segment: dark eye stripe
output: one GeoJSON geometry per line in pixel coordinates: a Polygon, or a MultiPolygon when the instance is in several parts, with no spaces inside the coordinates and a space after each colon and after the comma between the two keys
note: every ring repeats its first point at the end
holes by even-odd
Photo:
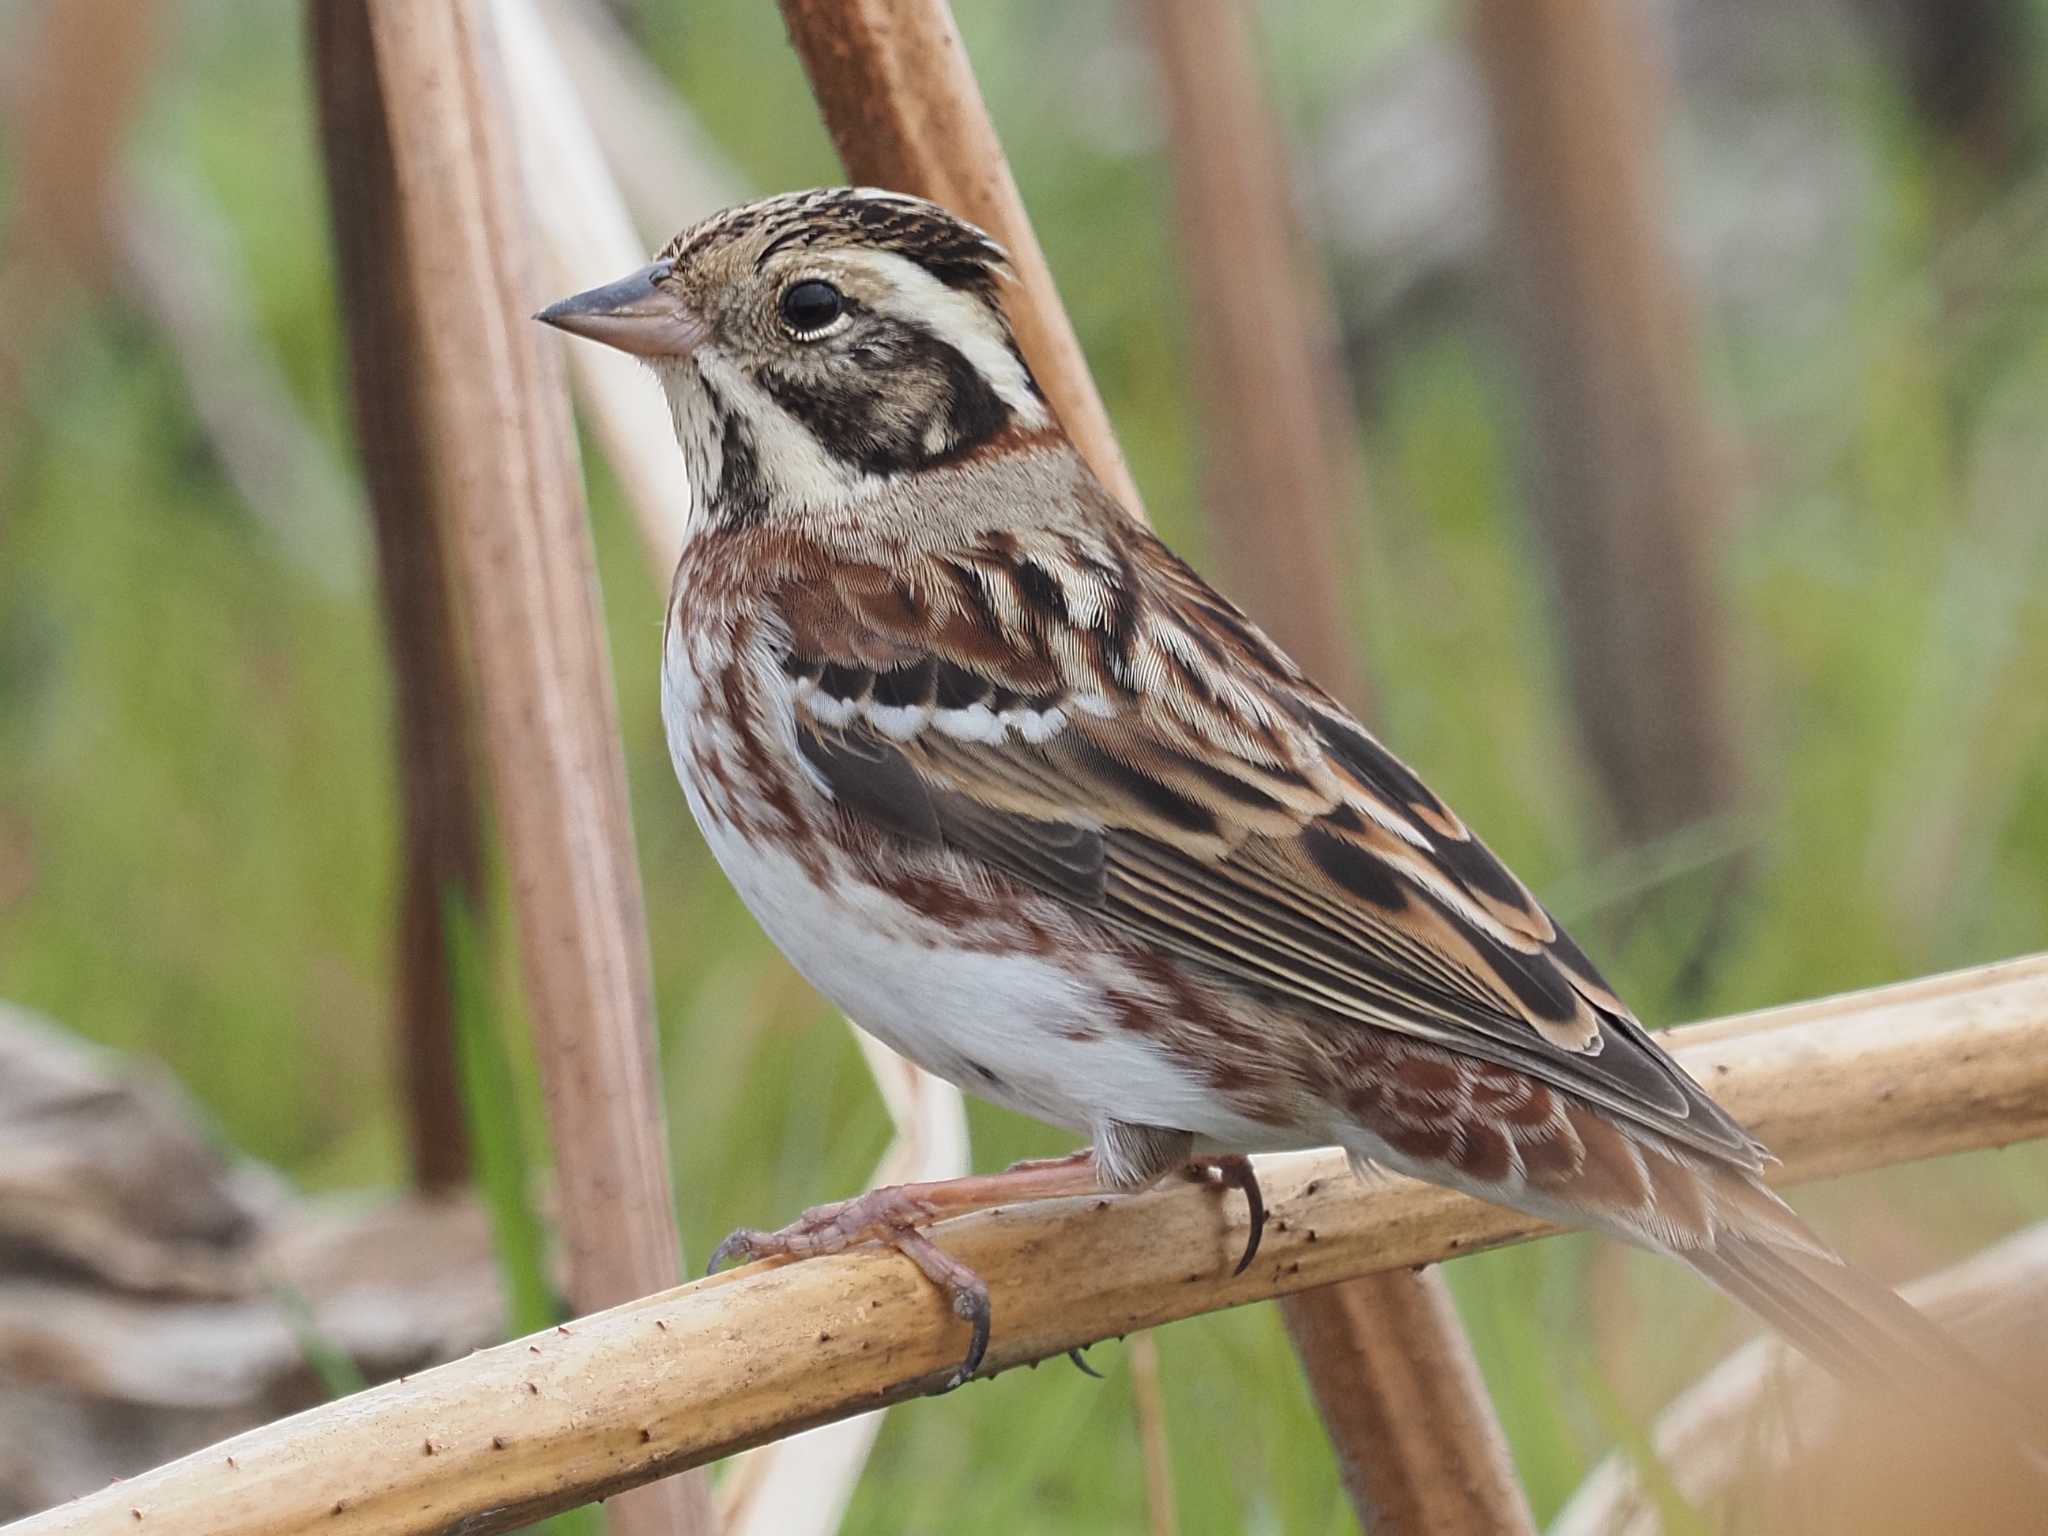
{"type": "MultiPolygon", "coordinates": [[[[858,327],[832,326],[830,335],[849,338],[850,349],[871,354],[863,361],[838,356],[827,369],[799,369],[774,361],[762,368],[757,379],[776,404],[801,424],[828,455],[869,475],[890,475],[952,462],[999,434],[1011,423],[1011,409],[959,350],[922,327],[863,311],[843,297],[842,307],[858,327]]],[[[798,327],[797,345],[806,341],[798,327]]]]}

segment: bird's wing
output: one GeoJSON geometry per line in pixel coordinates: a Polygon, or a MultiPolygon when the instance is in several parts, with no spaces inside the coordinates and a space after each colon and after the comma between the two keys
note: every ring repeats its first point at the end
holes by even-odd
{"type": "Polygon", "coordinates": [[[802,753],[843,812],[889,835],[946,845],[1150,945],[1315,1010],[1512,1067],[1716,1157],[1756,1167],[1757,1145],[1658,1048],[1576,945],[1530,893],[1414,774],[1294,667],[1246,618],[1147,533],[1134,527],[1108,535],[990,535],[964,548],[875,567],[845,567],[783,593],[802,753]]]}

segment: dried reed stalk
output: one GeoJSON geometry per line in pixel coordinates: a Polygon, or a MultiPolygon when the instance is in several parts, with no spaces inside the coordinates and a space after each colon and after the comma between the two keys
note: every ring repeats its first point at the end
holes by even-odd
{"type": "Polygon", "coordinates": [[[1235,599],[1327,688],[1358,710],[1366,708],[1365,673],[1348,619],[1351,529],[1365,514],[1364,479],[1356,448],[1356,414],[1339,361],[1335,305],[1297,214],[1290,165],[1279,123],[1265,96],[1248,0],[1147,0],[1145,11],[1162,85],[1180,235],[1175,247],[1189,284],[1188,328],[1196,366],[1206,507],[1221,570],[1235,599]]]}
{"type": "Polygon", "coordinates": [[[104,290],[116,276],[118,262],[105,225],[117,194],[119,157],[144,98],[166,29],[161,0],[46,0],[38,8],[15,8],[17,71],[0,95],[9,147],[9,219],[0,246],[0,307],[10,318],[0,333],[0,411],[10,414],[24,402],[39,352],[72,309],[78,293],[104,290]]]}
{"type": "MultiPolygon", "coordinates": [[[[438,536],[476,685],[551,1128],[570,1296],[580,1311],[603,1307],[675,1282],[680,1264],[653,1047],[651,978],[590,541],[562,379],[528,318],[542,297],[534,275],[494,42],[480,0],[417,7],[400,0],[315,0],[313,36],[326,102],[346,105],[354,143],[329,122],[337,228],[368,222],[377,240],[343,238],[343,261],[363,263],[349,279],[350,315],[385,312],[351,337],[358,352],[405,341],[402,364],[372,356],[377,378],[408,372],[438,536]]],[[[712,1513],[700,1478],[627,1500],[613,1511],[614,1528],[647,1533],[708,1530],[712,1513]]]]}
{"type": "Polygon", "coordinates": [[[316,9],[315,74],[344,320],[349,340],[354,419],[373,531],[386,646],[393,680],[401,839],[394,1010],[413,1176],[422,1189],[440,1191],[467,1181],[470,1151],[456,1070],[450,900],[480,911],[484,858],[468,696],[443,540],[426,510],[436,499],[432,428],[414,355],[420,324],[398,266],[403,243],[392,161],[365,17],[346,18],[316,9]]]}
{"type": "Polygon", "coordinates": [[[1549,559],[1575,709],[1588,756],[1625,840],[1651,838],[1725,811],[1740,791],[1740,736],[1730,699],[1728,641],[1714,589],[1717,537],[1727,513],[1728,486],[1702,390],[1682,277],[1660,234],[1655,205],[1658,84],[1646,20],[1622,0],[1479,0],[1473,33],[1491,110],[1504,240],[1503,280],[1522,354],[1530,428],[1532,507],[1549,559]]]}
{"type": "Polygon", "coordinates": [[[1157,1334],[1145,1331],[1128,1340],[1128,1357],[1134,1413],[1138,1429],[1144,1477],[1144,1502],[1149,1536],[1177,1536],[1179,1526],[1172,1473],[1171,1448],[1165,1421],[1165,1401],[1161,1381],[1157,1334]]]}
{"type": "Polygon", "coordinates": [[[660,241],[692,222],[739,199],[742,179],[659,68],[646,56],[608,0],[536,0],[556,61],[574,85],[576,97],[639,232],[660,241]]]}
{"type": "MultiPolygon", "coordinates": [[[[649,246],[636,229],[580,98],[533,0],[493,0],[493,19],[503,44],[508,81],[521,108],[516,119],[526,200],[536,219],[548,292],[563,296],[610,281],[648,260],[649,246]]],[[[574,381],[588,405],[588,419],[623,488],[657,584],[665,591],[681,553],[690,494],[662,392],[639,360],[608,348],[579,344],[564,348],[574,381]]]]}
{"type": "MultiPolygon", "coordinates": [[[[1146,8],[1164,87],[1203,410],[1209,509],[1227,579],[1247,608],[1319,679],[1362,708],[1363,670],[1345,620],[1343,527],[1364,500],[1345,381],[1335,363],[1334,307],[1297,224],[1283,140],[1260,83],[1250,13],[1242,0],[1151,0],[1146,8]]],[[[1392,1271],[1282,1298],[1281,1308],[1360,1519],[1367,1530],[1532,1532],[1532,1517],[1478,1368],[1441,1275],[1392,1271]]]]}
{"type": "MultiPolygon", "coordinates": [[[[212,1536],[274,1536],[316,1528],[336,1536],[421,1536],[454,1528],[480,1536],[792,1433],[934,1389],[958,1361],[967,1329],[908,1261],[872,1246],[825,1258],[735,1269],[267,1426],[21,1523],[9,1536],[86,1536],[204,1530],[212,1536]]],[[[1258,1262],[1241,1277],[1230,1273],[1245,1236],[1243,1204],[1184,1183],[1124,1199],[1086,1198],[991,1210],[941,1225],[939,1240],[989,1282],[996,1317],[989,1366],[1004,1369],[1128,1331],[1376,1271],[1407,1268],[1538,1234],[1540,1223],[1441,1189],[1395,1178],[1361,1186],[1334,1152],[1260,1159],[1273,1220],[1258,1262]]],[[[1670,1033],[1680,1060],[1782,1155],[1776,1173],[1788,1183],[2048,1135],[2048,953],[1978,969],[1670,1033]]]]}
{"type": "Polygon", "coordinates": [[[18,98],[9,102],[12,216],[5,240],[6,261],[26,260],[49,269],[45,276],[103,290],[117,274],[117,256],[107,237],[105,221],[118,193],[118,164],[132,122],[141,107],[167,30],[160,0],[49,0],[19,15],[25,64],[19,73],[18,98]]]}

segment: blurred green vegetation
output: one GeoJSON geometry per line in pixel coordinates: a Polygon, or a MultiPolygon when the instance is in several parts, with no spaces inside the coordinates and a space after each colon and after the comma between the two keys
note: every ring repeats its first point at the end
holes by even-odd
{"type": "MultiPolygon", "coordinates": [[[[1651,850],[1610,851],[1559,682],[1547,587],[1518,502],[1518,409],[1496,317],[1484,309],[1407,329],[1377,357],[1363,435],[1372,482],[1351,589],[1384,734],[1561,907],[1646,1019],[1756,1006],[2038,949],[2048,933],[2048,674],[2041,417],[2048,404],[2048,246],[2009,230],[1976,290],[1944,287],[1944,256],[1980,224],[1883,83],[1853,71],[1827,101],[1876,150],[1883,181],[1839,266],[1841,325],[1821,338],[1708,346],[1718,405],[1747,465],[1721,578],[1755,780],[1746,814],[1651,850]],[[1750,875],[1723,939],[1703,961],[1696,944],[1733,851],[1750,875]]],[[[217,1117],[222,1138],[317,1188],[403,1182],[388,1009],[395,811],[386,664],[360,532],[349,569],[308,571],[224,481],[161,337],[119,296],[69,314],[0,434],[0,994],[171,1066],[217,1117]]],[[[671,779],[655,705],[660,597],[603,466],[589,468],[653,943],[676,1174],[688,1250],[855,1188],[888,1140],[886,1119],[847,1031],[771,950],[708,861],[671,779]]],[[[1204,549],[1169,188],[1128,16],[1067,0],[1043,7],[960,6],[962,24],[1027,199],[1156,521],[1199,564],[1204,549]]],[[[186,6],[132,152],[138,175],[197,174],[228,215],[252,280],[245,295],[304,412],[343,456],[350,452],[330,253],[296,6],[186,6]]],[[[1449,1270],[1540,1515],[1551,1513],[1612,1439],[1616,1413],[1646,1415],[1745,1326],[1687,1277],[1577,1238],[1463,1261],[1449,1270]]],[[[893,1412],[847,1524],[848,1531],[1125,1532],[1144,1524],[1129,1382],[1113,1344],[1094,1351],[1102,1384],[1059,1364],[893,1412]]],[[[1270,1307],[1173,1326],[1160,1342],[1183,1531],[1315,1532],[1351,1529],[1327,1446],[1270,1307]]],[[[771,6],[706,0],[644,7],[648,47],[757,189],[829,182],[839,175],[771,6]]],[[[1844,1182],[1805,1201],[1844,1245],[1894,1274],[1942,1262],[2048,1209],[2048,1158],[2023,1150],[1844,1182]]],[[[1283,110],[1304,141],[1437,6],[1269,5],[1265,37],[1283,110]]],[[[1064,1149],[1061,1134],[975,1106],[977,1166],[1064,1149]]],[[[539,1145],[530,1063],[514,1028],[498,1111],[539,1145]]],[[[1982,200],[2048,199],[2025,182],[1982,200]]]]}

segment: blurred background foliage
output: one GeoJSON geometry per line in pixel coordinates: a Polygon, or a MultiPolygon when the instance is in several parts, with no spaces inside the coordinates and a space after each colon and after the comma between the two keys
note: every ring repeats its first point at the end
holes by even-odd
{"type": "MultiPolygon", "coordinates": [[[[2048,931],[2048,433],[2048,182],[2037,157],[2048,5],[2007,4],[1986,92],[1945,117],[1899,3],[1658,5],[1671,84],[1661,194],[1697,304],[1717,440],[1735,486],[1714,579],[1749,765],[1740,809],[1641,844],[1618,841],[1564,694],[1552,583],[1526,513],[1524,418],[1471,163],[1485,141],[1458,75],[1462,12],[1434,1],[1273,0],[1259,8],[1266,66],[1340,308],[1369,483],[1347,576],[1354,632],[1375,683],[1374,723],[1556,906],[1652,1024],[1868,985],[2040,948],[2048,931]]],[[[399,1186],[406,1175],[389,1017],[395,814],[389,683],[353,469],[293,506],[252,507],[230,482],[174,352],[117,278],[105,291],[8,292],[8,326],[35,336],[0,390],[0,993],[97,1040],[162,1059],[204,1101],[225,1141],[313,1188],[399,1186]]],[[[676,1175],[688,1252],[856,1187],[888,1139],[888,1124],[847,1031],[771,950],[705,855],[672,780],[655,703],[660,595],[601,461],[588,467],[652,935],[676,1175]]],[[[967,2],[958,17],[1032,214],[1156,524],[1200,565],[1205,552],[1183,284],[1146,37],[1127,8],[1078,0],[1003,7],[967,2]]],[[[127,167],[140,187],[200,190],[231,240],[232,306],[281,364],[284,387],[336,467],[353,453],[299,8],[209,0],[171,8],[127,167]]],[[[1572,1238],[1458,1262],[1449,1271],[1540,1517],[1554,1510],[1614,1435],[1708,1365],[1747,1325],[1694,1283],[1610,1248],[1572,1238]]],[[[1062,1365],[895,1410],[849,1517],[848,1531],[1135,1530],[1145,1519],[1127,1373],[1105,1345],[1099,1384],[1062,1365]]],[[[1182,1530],[1304,1532],[1351,1528],[1326,1445],[1272,1308],[1177,1324],[1161,1341],[1182,1530]]],[[[751,188],[828,183],[839,174],[773,7],[750,0],[649,0],[619,8],[751,188]]],[[[1854,1179],[1801,1199],[1841,1244],[1895,1277],[1945,1262],[2048,1209],[2048,1156],[2022,1149],[1854,1179]]],[[[1064,1149],[1060,1134],[974,1106],[976,1165],[1064,1149]]],[[[541,1137],[504,942],[496,991],[518,1089],[491,1109],[541,1137]]],[[[16,174],[0,141],[0,210],[16,174]]]]}

